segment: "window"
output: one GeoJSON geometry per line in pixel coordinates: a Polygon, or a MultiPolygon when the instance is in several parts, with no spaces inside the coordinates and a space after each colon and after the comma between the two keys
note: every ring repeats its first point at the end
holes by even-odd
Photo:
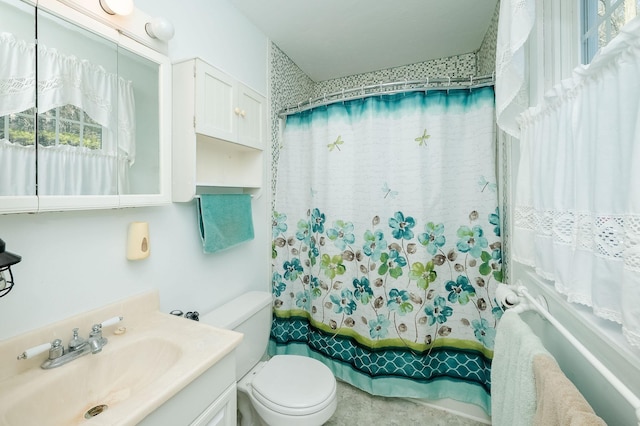
{"type": "MultiPolygon", "coordinates": [[[[72,105],[52,109],[38,116],[38,145],[43,146],[63,146],[82,147],[94,150],[102,149],[102,126],[91,118],[82,110],[72,105]]],[[[23,146],[33,146],[35,139],[35,108],[24,111],[0,117],[0,139],[5,139],[15,144],[23,146]]]]}
{"type": "Polygon", "coordinates": [[[42,146],[57,146],[64,145],[76,147],[82,147],[94,150],[99,150],[102,146],[102,126],[98,123],[90,118],[84,111],[72,105],[65,105],[67,106],[52,109],[39,115],[38,130],[38,143],[42,146]]]}
{"type": "Polygon", "coordinates": [[[640,10],[640,0],[582,0],[582,37],[581,41],[582,45],[582,61],[585,65],[592,60],[598,50],[605,45],[618,34],[621,28],[632,19],[635,18],[640,10]]]}
{"type": "Polygon", "coordinates": [[[35,135],[35,117],[35,108],[31,108],[27,110],[19,113],[14,113],[0,117],[0,140],[4,139],[21,146],[30,146],[34,145],[35,135]]]}

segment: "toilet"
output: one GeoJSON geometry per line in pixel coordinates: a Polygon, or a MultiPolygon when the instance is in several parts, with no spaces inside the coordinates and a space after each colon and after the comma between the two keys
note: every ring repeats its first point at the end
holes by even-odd
{"type": "Polygon", "coordinates": [[[272,319],[272,295],[267,292],[252,291],[244,294],[207,314],[200,316],[200,322],[218,327],[233,330],[244,334],[244,338],[235,351],[236,359],[236,374],[238,393],[239,426],[321,426],[334,414],[337,405],[336,388],[336,381],[330,369],[319,361],[308,357],[295,355],[277,355],[265,361],[272,319]]]}

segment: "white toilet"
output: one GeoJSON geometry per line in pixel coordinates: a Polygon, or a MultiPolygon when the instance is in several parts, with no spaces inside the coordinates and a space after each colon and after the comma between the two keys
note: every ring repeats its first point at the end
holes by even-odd
{"type": "Polygon", "coordinates": [[[337,405],[336,390],[336,381],[330,369],[319,361],[308,357],[293,355],[277,355],[266,361],[262,361],[267,348],[272,318],[272,298],[270,293],[254,291],[246,293],[205,315],[200,315],[200,321],[217,327],[234,330],[245,334],[242,342],[236,349],[236,375],[238,383],[238,408],[241,426],[319,426],[326,422],[334,413],[337,405]]]}

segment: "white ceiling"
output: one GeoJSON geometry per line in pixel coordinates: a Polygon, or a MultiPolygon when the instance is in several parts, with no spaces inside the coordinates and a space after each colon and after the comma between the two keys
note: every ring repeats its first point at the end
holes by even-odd
{"type": "Polygon", "coordinates": [[[229,0],[274,42],[274,43],[314,81],[320,81],[477,51],[480,46],[490,23],[498,0],[229,0]]]}

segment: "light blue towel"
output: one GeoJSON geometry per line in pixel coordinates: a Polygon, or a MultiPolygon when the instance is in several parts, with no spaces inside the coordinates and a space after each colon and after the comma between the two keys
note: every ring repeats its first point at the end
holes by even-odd
{"type": "Polygon", "coordinates": [[[516,312],[507,310],[502,317],[496,329],[496,333],[491,371],[491,403],[492,425],[497,426],[532,426],[537,404],[535,378],[533,368],[533,359],[536,354],[552,355],[544,347],[540,340],[516,312]]]}
{"type": "Polygon", "coordinates": [[[223,250],[254,238],[254,231],[252,219],[251,196],[247,194],[202,194],[198,201],[198,219],[204,253],[213,253],[223,250]]]}

